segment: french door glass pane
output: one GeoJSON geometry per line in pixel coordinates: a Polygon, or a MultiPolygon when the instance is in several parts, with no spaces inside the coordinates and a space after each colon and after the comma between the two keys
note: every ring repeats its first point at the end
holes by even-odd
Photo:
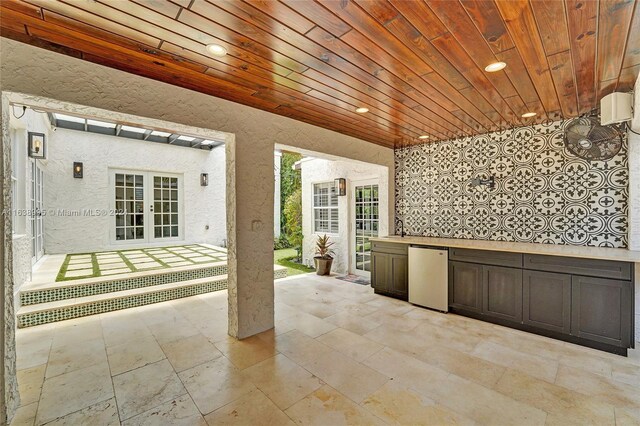
{"type": "Polygon", "coordinates": [[[370,252],[371,248],[370,237],[374,237],[378,236],[379,222],[379,190],[378,185],[365,185],[361,186],[356,186],[354,199],[355,205],[355,251],[356,255],[355,262],[355,269],[370,272],[370,252]]]}
{"type": "Polygon", "coordinates": [[[134,174],[116,173],[115,178],[115,205],[117,210],[115,219],[116,233],[116,240],[139,240],[145,238],[144,231],[144,176],[134,174]]]}
{"type": "Polygon", "coordinates": [[[154,222],[154,238],[167,238],[178,237],[179,224],[178,219],[178,201],[179,197],[178,188],[178,179],[175,177],[161,177],[155,176],[153,180],[154,182],[154,222]]]}

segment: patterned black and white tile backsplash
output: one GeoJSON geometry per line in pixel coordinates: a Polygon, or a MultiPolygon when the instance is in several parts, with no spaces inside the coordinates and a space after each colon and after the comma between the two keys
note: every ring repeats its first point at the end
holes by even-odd
{"type": "Polygon", "coordinates": [[[589,162],[578,158],[569,153],[563,143],[564,128],[570,121],[558,121],[548,124],[536,125],[472,137],[424,144],[395,150],[395,181],[396,215],[404,221],[405,230],[409,235],[490,240],[617,247],[627,247],[627,215],[628,181],[627,144],[626,137],[621,152],[610,160],[589,162]],[[472,185],[472,178],[495,176],[495,188],[472,185]]]}

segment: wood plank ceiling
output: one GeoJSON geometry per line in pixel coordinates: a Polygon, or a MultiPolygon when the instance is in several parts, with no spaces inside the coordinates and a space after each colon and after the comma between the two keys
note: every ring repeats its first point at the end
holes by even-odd
{"type": "Polygon", "coordinates": [[[94,62],[234,101],[390,147],[414,143],[424,134],[434,141],[562,117],[573,117],[594,110],[605,93],[630,90],[640,69],[640,8],[634,0],[447,0],[443,1],[401,0],[132,0],[1,0],[0,21],[3,36],[94,62]],[[229,53],[221,58],[210,55],[205,47],[210,44],[222,45],[229,53]],[[508,65],[502,72],[486,73],[485,66],[500,60],[508,65]],[[368,107],[369,113],[356,114],[356,107],[368,107]],[[537,112],[535,118],[521,118],[524,112],[537,112]]]}

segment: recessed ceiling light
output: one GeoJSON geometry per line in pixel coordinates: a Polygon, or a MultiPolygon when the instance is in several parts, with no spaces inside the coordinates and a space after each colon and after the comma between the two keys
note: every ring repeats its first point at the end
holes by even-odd
{"type": "Polygon", "coordinates": [[[428,139],[429,137],[429,135],[422,135],[417,138],[421,139],[428,139]]]}
{"type": "Polygon", "coordinates": [[[368,108],[364,107],[360,107],[356,108],[355,112],[362,114],[366,113],[370,110],[368,108]]]}
{"type": "Polygon", "coordinates": [[[221,57],[226,55],[227,53],[227,49],[220,45],[216,44],[210,44],[206,46],[207,51],[211,54],[211,55],[221,57]]]}
{"type": "Polygon", "coordinates": [[[504,62],[495,62],[490,64],[485,67],[485,71],[490,72],[496,72],[501,70],[505,68],[507,64],[504,62]]]}
{"type": "Polygon", "coordinates": [[[536,116],[538,114],[535,112],[529,112],[522,114],[521,118],[528,118],[536,116]]]}

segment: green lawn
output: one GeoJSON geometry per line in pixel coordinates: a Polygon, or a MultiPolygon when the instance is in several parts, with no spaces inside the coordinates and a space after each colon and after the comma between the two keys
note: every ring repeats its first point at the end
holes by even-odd
{"type": "Polygon", "coordinates": [[[281,249],[274,251],[274,259],[275,263],[282,266],[287,267],[288,272],[288,276],[289,276],[307,273],[316,271],[315,269],[306,267],[306,266],[295,263],[292,261],[296,256],[296,249],[281,249]]]}

